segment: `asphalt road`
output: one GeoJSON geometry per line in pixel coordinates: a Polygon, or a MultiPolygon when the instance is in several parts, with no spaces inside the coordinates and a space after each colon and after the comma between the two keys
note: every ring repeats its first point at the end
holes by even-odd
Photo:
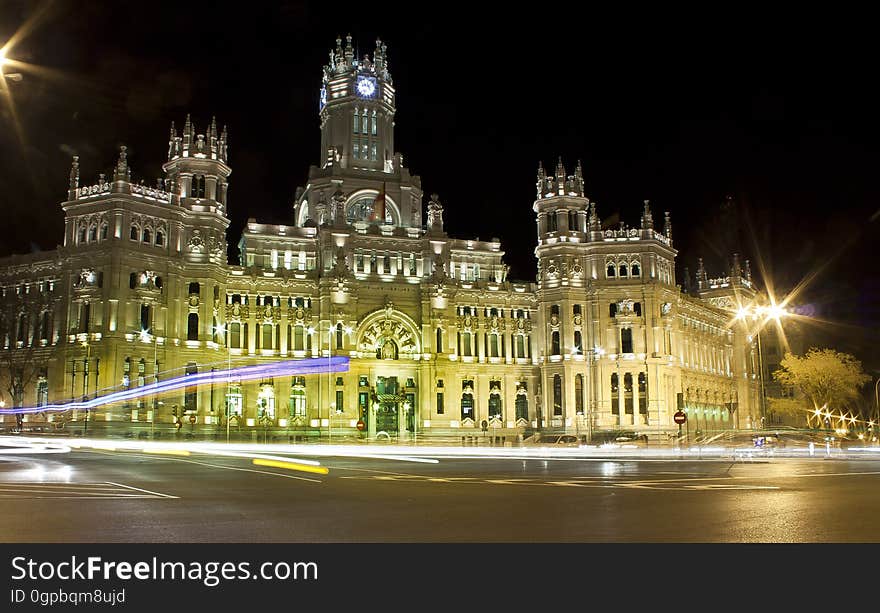
{"type": "Polygon", "coordinates": [[[75,450],[70,453],[47,455],[0,455],[0,542],[580,542],[880,542],[880,459],[771,458],[752,461],[686,460],[441,458],[438,463],[415,463],[392,459],[335,457],[319,459],[330,474],[318,475],[255,465],[248,459],[197,454],[185,458],[128,451],[75,450]]]}

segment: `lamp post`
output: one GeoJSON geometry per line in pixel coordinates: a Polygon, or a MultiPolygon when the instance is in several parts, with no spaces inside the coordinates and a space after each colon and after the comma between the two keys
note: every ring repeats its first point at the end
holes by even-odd
{"type": "Polygon", "coordinates": [[[763,317],[753,333],[756,335],[760,376],[760,387],[761,391],[760,398],[761,425],[762,429],[766,426],[766,400],[763,355],[761,336],[764,327],[771,319],[779,323],[780,319],[788,313],[785,308],[774,303],[769,306],[754,306],[740,307],[734,319],[744,321],[750,316],[753,322],[757,322],[763,317]]]}
{"type": "Polygon", "coordinates": [[[154,389],[150,422],[151,426],[151,440],[154,435],[154,426],[157,410],[158,412],[158,387],[159,381],[158,344],[158,336],[150,334],[149,329],[140,329],[140,338],[141,342],[146,343],[150,341],[151,335],[154,347],[154,358],[153,362],[154,370],[154,389]]]}
{"type": "MultiPolygon", "coordinates": [[[[89,372],[90,346],[88,340],[82,342],[82,346],[86,347],[87,353],[84,362],[83,385],[83,390],[82,401],[84,404],[87,400],[88,394],[88,376],[89,372]]],[[[89,410],[87,406],[86,409],[83,432],[87,432],[89,417],[89,410]]]]}
{"type": "Polygon", "coordinates": [[[877,409],[878,415],[878,420],[877,422],[880,426],[880,396],[878,396],[878,385],[880,385],[880,379],[879,377],[876,383],[875,381],[875,404],[877,409]]]}

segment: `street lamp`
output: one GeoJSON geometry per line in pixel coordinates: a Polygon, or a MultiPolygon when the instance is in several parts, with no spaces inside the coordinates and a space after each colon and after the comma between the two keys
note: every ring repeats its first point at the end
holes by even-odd
{"type": "Polygon", "coordinates": [[[594,346],[593,348],[588,350],[589,360],[589,366],[591,382],[591,392],[589,402],[587,421],[588,429],[588,443],[592,443],[593,421],[598,390],[596,372],[598,364],[598,359],[602,357],[605,353],[604,349],[598,346],[594,346]]]}
{"type": "MultiPolygon", "coordinates": [[[[90,345],[87,339],[80,344],[87,349],[87,354],[84,360],[83,389],[82,402],[84,403],[87,401],[88,391],[89,359],[90,361],[90,345]]],[[[87,432],[89,417],[89,410],[87,406],[86,409],[83,432],[87,432]]]]}
{"type": "Polygon", "coordinates": [[[749,318],[754,322],[763,318],[757,326],[754,332],[757,338],[761,392],[761,424],[762,430],[766,425],[766,398],[764,372],[762,344],[761,337],[764,326],[772,319],[778,324],[782,318],[788,314],[788,311],[780,305],[774,302],[767,306],[740,306],[737,310],[735,319],[744,322],[749,318]]]}

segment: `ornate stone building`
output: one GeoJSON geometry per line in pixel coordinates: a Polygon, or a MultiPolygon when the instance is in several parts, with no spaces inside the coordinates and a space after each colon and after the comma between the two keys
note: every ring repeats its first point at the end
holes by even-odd
{"type": "MultiPolygon", "coordinates": [[[[755,294],[748,274],[739,273],[723,288],[708,285],[692,297],[677,287],[670,213],[657,224],[647,201],[638,227],[601,228],[595,204],[587,198],[580,164],[570,176],[560,161],[551,175],[539,167],[534,205],[538,237],[536,283],[509,280],[501,242],[449,237],[444,228],[444,207],[435,194],[425,204],[419,177],[411,174],[394,145],[396,95],[383,43],[378,41],[372,58],[355,59],[350,36],[331,51],[320,88],[321,162],[309,169],[307,184],[296,192],[290,225],[271,225],[249,219],[241,235],[239,265],[227,264],[227,187],[231,172],[227,156],[227,133],[213,122],[200,134],[188,117],[180,134],[172,123],[163,178],[155,188],[133,182],[123,146],[112,176],[82,186],[77,157],[71,167],[63,245],[54,251],[6,258],[0,265],[4,372],[5,407],[42,405],[101,396],[118,389],[144,387],[169,377],[289,358],[349,356],[349,372],[186,388],[177,397],[150,397],[93,411],[90,420],[122,424],[169,423],[186,412],[200,425],[224,425],[226,412],[241,416],[235,427],[271,427],[309,431],[353,432],[363,420],[366,435],[454,434],[479,432],[483,423],[497,434],[513,435],[531,427],[556,428],[586,434],[595,429],[677,430],[671,417],[679,407],[689,410],[689,428],[707,431],[750,424],[758,408],[752,343],[730,321],[737,304],[755,294]]],[[[83,412],[67,411],[27,418],[81,423],[83,412]]]]}

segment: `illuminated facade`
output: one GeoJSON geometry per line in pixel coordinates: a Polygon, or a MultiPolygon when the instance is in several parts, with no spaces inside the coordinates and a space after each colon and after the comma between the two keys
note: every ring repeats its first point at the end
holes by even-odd
{"type": "Polygon", "coordinates": [[[360,420],[367,436],[456,435],[480,432],[483,425],[498,436],[515,436],[530,427],[558,428],[585,434],[595,429],[677,430],[671,417],[679,407],[688,408],[691,428],[705,431],[750,425],[758,410],[751,344],[729,321],[740,292],[755,294],[748,277],[693,297],[677,287],[670,214],[656,227],[647,201],[638,227],[601,228],[595,204],[586,197],[581,165],[569,176],[560,160],[553,174],[539,168],[534,204],[538,233],[536,283],[509,280],[501,243],[449,237],[444,229],[444,208],[436,194],[424,201],[419,176],[411,175],[393,143],[396,95],[383,44],[378,41],[372,58],[355,59],[350,38],[338,42],[323,73],[319,110],[321,133],[320,164],[310,167],[307,184],[296,191],[290,225],[268,225],[249,218],[240,240],[240,265],[227,264],[227,134],[214,123],[201,135],[188,117],[181,134],[172,125],[164,179],[154,188],[132,182],[124,146],[111,177],[80,186],[78,160],[74,157],[65,212],[65,242],[55,251],[5,258],[0,269],[4,309],[4,356],[31,360],[16,397],[6,396],[7,405],[28,406],[106,394],[121,387],[146,387],[167,377],[290,358],[349,356],[349,372],[194,387],[172,397],[150,398],[93,412],[96,423],[170,423],[176,414],[190,413],[197,424],[223,426],[228,406],[238,427],[354,433],[360,420]]]}

